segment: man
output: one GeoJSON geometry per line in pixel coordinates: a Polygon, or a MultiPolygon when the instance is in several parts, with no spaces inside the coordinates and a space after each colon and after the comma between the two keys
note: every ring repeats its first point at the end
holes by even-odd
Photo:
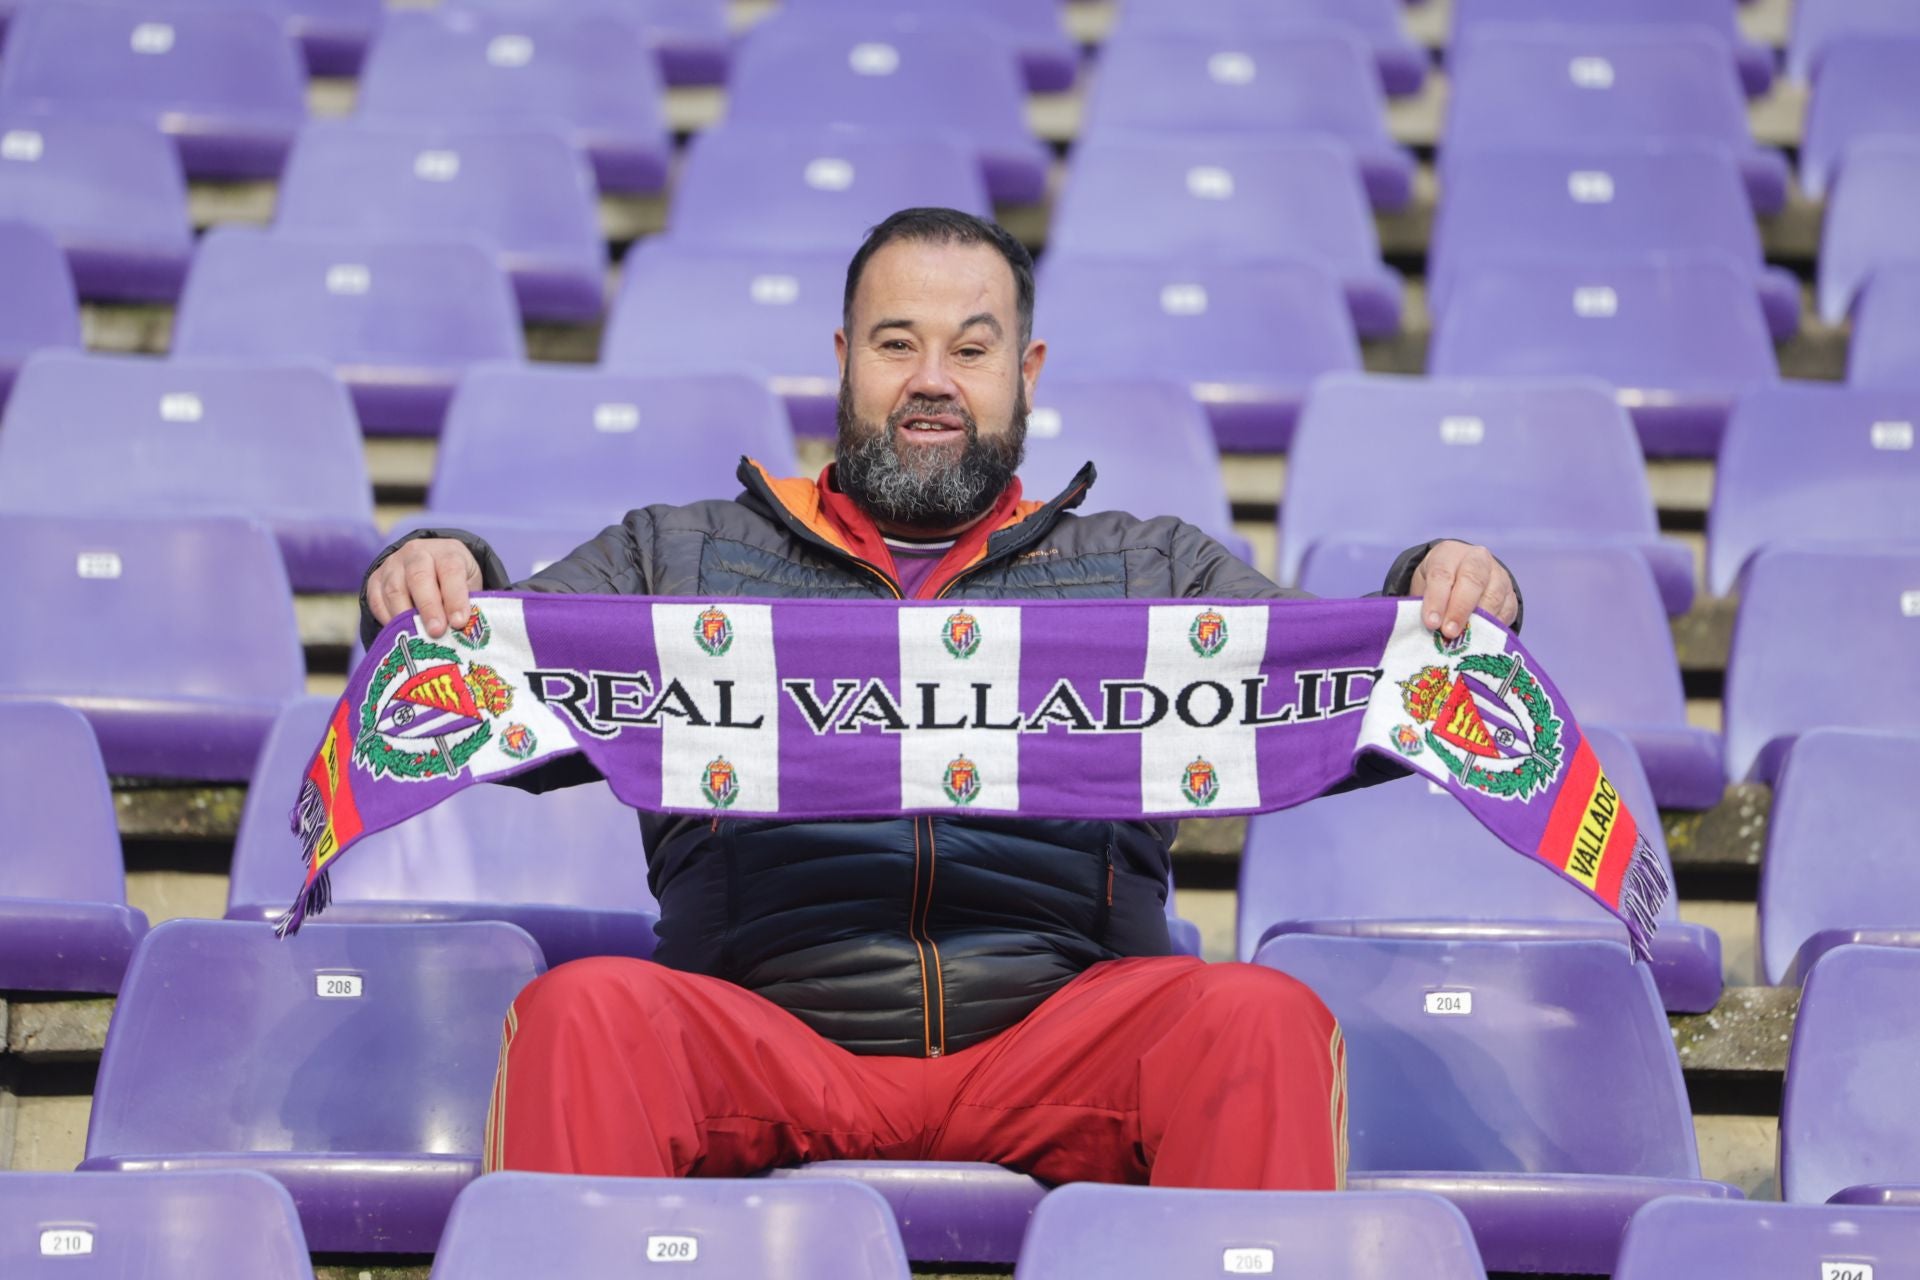
{"type": "MultiPolygon", "coordinates": [[[[651,882],[662,907],[656,963],[604,957],[563,965],[527,987],[508,1014],[489,1126],[485,1167],[602,1174],[728,1176],[827,1157],[989,1160],[1045,1178],[1273,1189],[1335,1188],[1345,1176],[1344,1052],[1335,1020],[1305,986],[1272,970],[1171,956],[1164,914],[1173,824],[934,817],[795,823],[642,815],[651,882]]],[[[778,479],[743,461],[738,499],[642,509],[514,590],[709,597],[796,596],[985,599],[1276,597],[1289,594],[1180,521],[1076,512],[1095,476],[1089,464],[1062,495],[1028,502],[1017,480],[1028,404],[1048,353],[1031,335],[1033,284],[1029,255],[998,226],[948,209],[900,212],[873,230],[850,264],[837,354],[841,375],[837,460],[818,480],[778,479]]],[[[510,585],[497,557],[471,534],[427,530],[377,560],[366,582],[363,632],[412,607],[433,635],[467,614],[469,592],[510,585]]],[[[1476,606],[1514,622],[1521,605],[1510,576],[1485,549],[1444,541],[1409,550],[1386,574],[1387,592],[1425,596],[1428,624],[1456,637],[1476,606]]]]}

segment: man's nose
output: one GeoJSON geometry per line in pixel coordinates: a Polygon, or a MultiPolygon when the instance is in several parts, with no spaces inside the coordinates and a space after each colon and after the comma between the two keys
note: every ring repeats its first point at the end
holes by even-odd
{"type": "Polygon", "coordinates": [[[937,350],[924,351],[914,367],[908,388],[910,395],[931,399],[954,399],[958,397],[958,388],[953,378],[944,352],[937,350]]]}

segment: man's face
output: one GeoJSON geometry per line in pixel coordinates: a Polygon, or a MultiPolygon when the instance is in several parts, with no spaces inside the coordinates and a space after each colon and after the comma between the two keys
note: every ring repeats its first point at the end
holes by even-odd
{"type": "Polygon", "coordinates": [[[1032,343],[1022,352],[1013,271],[991,245],[895,241],[874,252],[861,275],[846,329],[834,336],[841,372],[836,477],[840,486],[885,526],[937,533],[963,526],[987,511],[1011,478],[1022,457],[1028,399],[1045,357],[1044,343],[1032,343]]]}

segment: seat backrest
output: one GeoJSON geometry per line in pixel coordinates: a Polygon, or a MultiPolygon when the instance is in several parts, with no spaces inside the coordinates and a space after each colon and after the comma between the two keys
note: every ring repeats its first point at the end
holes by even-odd
{"type": "Polygon", "coordinates": [[[1800,81],[1816,80],[1824,76],[1824,59],[1834,43],[1848,37],[1884,38],[1920,34],[1920,13],[1904,0],[1800,0],[1793,7],[1787,54],[1787,74],[1800,81]]]}
{"type": "Polygon", "coordinates": [[[1901,213],[1920,197],[1920,133],[1912,136],[1882,136],[1861,139],[1848,148],[1845,166],[1827,198],[1820,249],[1817,294],[1819,313],[1828,324],[1841,324],[1876,271],[1887,264],[1920,262],[1920,232],[1901,213]]]}
{"type": "Polygon", "coordinates": [[[55,702],[0,701],[0,811],[8,815],[5,832],[0,834],[0,897],[125,903],[125,885],[115,807],[100,749],[91,728],[80,713],[55,702]]]}
{"type": "Polygon", "coordinates": [[[1578,26],[1651,28],[1696,27],[1710,31],[1731,43],[1738,35],[1735,11],[1720,0],[1614,0],[1601,6],[1577,0],[1456,0],[1450,42],[1455,45],[1476,36],[1493,25],[1578,26]]]}
{"type": "MultiPolygon", "coordinates": [[[[68,262],[57,241],[38,225],[0,218],[0,274],[9,284],[0,298],[0,365],[9,367],[29,350],[44,346],[79,347],[81,336],[78,302],[68,262]]],[[[0,367],[0,393],[10,381],[10,368],[0,367]]]]}
{"type": "Polygon", "coordinates": [[[1920,387],[1920,262],[1895,262],[1881,265],[1868,280],[1855,305],[1848,355],[1848,383],[1860,387],[1920,387]]]}
{"type": "Polygon", "coordinates": [[[90,240],[145,243],[152,249],[184,254],[191,248],[192,234],[187,205],[187,188],[176,146],[148,123],[48,115],[13,107],[0,112],[0,217],[35,222],[83,247],[90,240]]]}
{"type": "Polygon", "coordinates": [[[1832,42],[1822,56],[1823,71],[1809,102],[1800,155],[1800,175],[1803,188],[1811,198],[1823,199],[1844,162],[1847,149],[1857,141],[1878,135],[1920,137],[1920,20],[1908,36],[1890,34],[1842,37],[1832,42]]]}
{"type": "Polygon", "coordinates": [[[1651,1201],[1634,1213],[1623,1238],[1613,1280],[1659,1280],[1681,1274],[1697,1280],[1752,1280],[1756,1277],[1821,1276],[1868,1277],[1876,1267],[1891,1270],[1920,1254],[1920,1213],[1898,1210],[1701,1199],[1674,1196],[1651,1201]]]}
{"type": "Polygon", "coordinates": [[[500,557],[511,581],[517,582],[543,570],[601,532],[607,526],[595,523],[592,515],[561,520],[503,517],[493,513],[447,511],[430,513],[422,512],[397,522],[390,531],[391,540],[416,530],[455,529],[466,531],[485,539],[500,557]]]}

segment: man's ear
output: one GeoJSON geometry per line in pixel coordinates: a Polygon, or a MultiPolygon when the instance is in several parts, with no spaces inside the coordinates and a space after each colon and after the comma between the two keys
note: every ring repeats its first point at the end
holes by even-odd
{"type": "Polygon", "coordinates": [[[844,378],[847,366],[848,345],[844,329],[836,329],[834,335],[834,345],[836,362],[840,375],[844,378]]]}
{"type": "Polygon", "coordinates": [[[1045,341],[1030,341],[1022,358],[1021,370],[1029,403],[1033,400],[1038,379],[1046,361],[1048,350],[1045,341]]]}

